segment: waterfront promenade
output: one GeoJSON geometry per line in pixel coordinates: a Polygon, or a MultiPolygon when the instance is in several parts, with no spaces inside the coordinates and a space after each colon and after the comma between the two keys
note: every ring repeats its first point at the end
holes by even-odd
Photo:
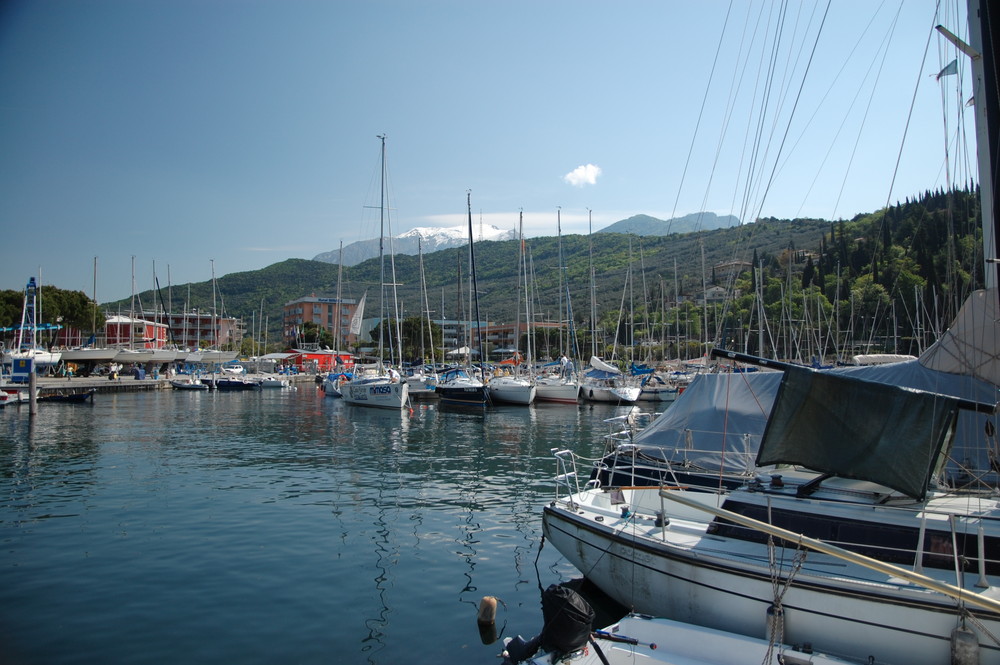
{"type": "MultiPolygon", "coordinates": [[[[36,385],[41,394],[86,392],[92,390],[99,394],[107,393],[134,392],[165,389],[172,389],[167,376],[139,379],[126,375],[119,375],[115,380],[106,376],[94,377],[38,377],[36,385]]],[[[310,385],[315,384],[317,375],[305,373],[293,375],[281,375],[290,380],[293,386],[310,385]]]]}

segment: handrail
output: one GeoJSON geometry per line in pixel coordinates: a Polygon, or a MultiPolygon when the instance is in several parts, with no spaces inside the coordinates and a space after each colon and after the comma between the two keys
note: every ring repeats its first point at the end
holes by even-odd
{"type": "Polygon", "coordinates": [[[704,511],[730,521],[812,549],[829,555],[841,560],[856,564],[877,572],[898,577],[911,583],[948,596],[957,600],[994,612],[1000,613],[1000,602],[982,595],[873,558],[849,551],[809,537],[759,521],[731,511],[706,505],[682,496],[684,492],[660,490],[660,496],[689,507],[704,511]]]}

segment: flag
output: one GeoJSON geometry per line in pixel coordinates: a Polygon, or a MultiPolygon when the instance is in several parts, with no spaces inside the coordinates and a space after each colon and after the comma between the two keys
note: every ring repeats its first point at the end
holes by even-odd
{"type": "Polygon", "coordinates": [[[950,75],[957,74],[957,59],[954,59],[937,74],[936,79],[937,81],[944,76],[950,75]]]}
{"type": "Polygon", "coordinates": [[[351,320],[350,329],[350,334],[355,335],[359,335],[361,332],[361,325],[363,317],[366,295],[366,293],[359,302],[351,320]]]}

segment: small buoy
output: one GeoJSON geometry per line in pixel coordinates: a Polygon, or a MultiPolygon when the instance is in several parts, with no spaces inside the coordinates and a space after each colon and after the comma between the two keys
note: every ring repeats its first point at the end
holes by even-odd
{"type": "Polygon", "coordinates": [[[960,626],[955,628],[951,635],[951,665],[978,665],[979,661],[979,643],[978,638],[975,632],[967,627],[960,626]]]}
{"type": "Polygon", "coordinates": [[[487,625],[481,624],[478,627],[481,639],[483,645],[489,645],[495,643],[498,638],[496,625],[492,623],[487,625]]]}
{"type": "Polygon", "coordinates": [[[480,626],[490,625],[495,622],[497,606],[497,601],[495,597],[489,596],[484,596],[481,600],[478,613],[477,622],[480,626]]]}

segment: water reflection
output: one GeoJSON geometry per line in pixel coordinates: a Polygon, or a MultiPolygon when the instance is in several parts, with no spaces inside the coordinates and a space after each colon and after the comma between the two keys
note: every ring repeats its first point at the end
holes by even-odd
{"type": "Polygon", "coordinates": [[[33,662],[65,662],[85,652],[93,662],[165,662],[190,653],[193,660],[234,661],[413,663],[492,661],[495,653],[474,627],[478,603],[485,594],[501,599],[498,625],[527,631],[539,627],[539,585],[568,580],[575,572],[552,548],[541,547],[541,505],[552,495],[552,448],[571,448],[589,456],[601,450],[612,407],[597,410],[568,406],[501,407],[480,412],[444,411],[432,403],[397,412],[351,407],[309,388],[261,393],[140,393],[98,397],[92,408],[40,408],[35,420],[15,410],[0,414],[0,641],[33,662]],[[60,626],[60,641],[47,639],[54,625],[60,626]],[[430,620],[451,630],[427,631],[430,620]]]}

